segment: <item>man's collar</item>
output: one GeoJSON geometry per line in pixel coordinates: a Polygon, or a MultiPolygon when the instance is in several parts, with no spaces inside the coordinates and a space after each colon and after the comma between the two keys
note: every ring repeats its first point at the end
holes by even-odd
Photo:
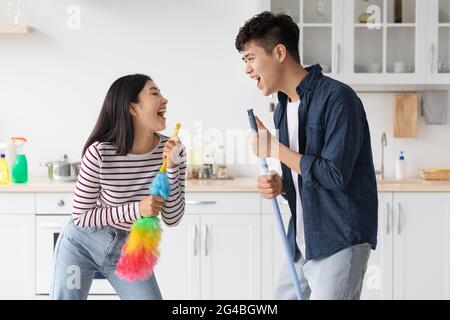
{"type": "MultiPolygon", "coordinates": [[[[302,95],[306,93],[310,93],[313,89],[315,85],[317,79],[321,76],[322,72],[321,73],[322,69],[319,64],[316,64],[305,68],[308,72],[296,88],[296,90],[297,94],[301,97],[302,95]]],[[[278,100],[281,102],[282,106],[286,106],[288,100],[288,96],[284,93],[282,92],[278,92],[278,100]]]]}

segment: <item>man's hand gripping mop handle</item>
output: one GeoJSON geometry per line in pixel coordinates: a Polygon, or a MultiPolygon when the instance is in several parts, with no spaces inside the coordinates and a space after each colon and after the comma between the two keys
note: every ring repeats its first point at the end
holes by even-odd
{"type": "MultiPolygon", "coordinates": [[[[287,237],[285,233],[284,225],[282,220],[279,205],[275,196],[271,201],[271,202],[275,217],[280,236],[281,236],[285,253],[288,259],[290,271],[297,297],[298,300],[302,300],[302,296],[300,288],[300,284],[295,267],[294,260],[291,254],[287,237]]],[[[251,127],[254,132],[258,132],[258,129],[253,111],[253,109],[247,110],[248,114],[249,122],[251,127]]],[[[259,158],[261,167],[264,175],[268,175],[268,166],[267,161],[263,158],[259,158]]]]}

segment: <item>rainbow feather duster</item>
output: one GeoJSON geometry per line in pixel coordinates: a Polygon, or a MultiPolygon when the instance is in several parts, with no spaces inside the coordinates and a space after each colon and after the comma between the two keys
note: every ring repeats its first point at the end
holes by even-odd
{"type": "MultiPolygon", "coordinates": [[[[159,258],[159,245],[162,231],[160,225],[160,219],[156,216],[142,217],[133,223],[128,239],[122,248],[121,255],[116,266],[116,273],[119,278],[132,282],[138,279],[143,281],[151,277],[153,273],[153,269],[159,258]]],[[[165,200],[169,197],[170,191],[170,186],[166,171],[167,159],[164,158],[163,163],[158,173],[150,186],[149,191],[150,195],[161,197],[165,200]]],[[[181,124],[177,124],[172,136],[177,136],[181,124]]]]}

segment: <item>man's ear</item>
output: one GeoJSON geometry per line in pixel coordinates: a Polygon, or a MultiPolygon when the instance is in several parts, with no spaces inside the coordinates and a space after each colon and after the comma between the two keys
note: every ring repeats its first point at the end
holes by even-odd
{"type": "Polygon", "coordinates": [[[276,59],[281,63],[285,61],[286,60],[287,52],[286,48],[283,44],[279,44],[273,49],[273,53],[276,59]]]}

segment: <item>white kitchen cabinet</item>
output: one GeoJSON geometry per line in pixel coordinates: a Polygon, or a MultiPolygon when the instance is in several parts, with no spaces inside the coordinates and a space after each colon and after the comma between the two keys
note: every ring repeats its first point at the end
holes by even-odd
{"type": "MultiPolygon", "coordinates": [[[[262,279],[261,284],[262,288],[262,299],[267,299],[269,300],[274,298],[274,294],[282,265],[284,264],[287,259],[283,246],[274,215],[271,213],[263,213],[262,218],[262,260],[261,267],[262,279]]],[[[284,204],[279,208],[282,210],[282,218],[285,229],[285,232],[287,232],[288,223],[291,216],[290,212],[286,212],[285,207],[288,205],[284,204]]]]}
{"type": "Polygon", "coordinates": [[[201,267],[202,279],[201,291],[202,299],[235,299],[239,300],[260,298],[261,284],[261,228],[259,215],[239,215],[235,213],[220,215],[202,215],[202,260],[201,267]]]}
{"type": "Polygon", "coordinates": [[[437,84],[446,83],[450,83],[450,0],[429,0],[427,3],[427,15],[428,19],[427,30],[427,44],[425,48],[427,51],[426,69],[428,82],[437,84]]]}
{"type": "Polygon", "coordinates": [[[190,193],[186,199],[186,213],[179,225],[173,228],[163,226],[163,236],[161,244],[161,257],[155,269],[155,273],[164,299],[259,299],[261,291],[261,236],[260,197],[255,193],[190,193]]]}
{"type": "Polygon", "coordinates": [[[300,58],[304,66],[308,66],[314,64],[319,63],[322,67],[324,73],[338,79],[341,77],[342,70],[341,66],[342,62],[343,38],[343,0],[263,0],[261,3],[262,10],[268,10],[277,13],[284,13],[290,15],[299,27],[300,32],[299,43],[299,48],[300,58]]]}
{"type": "Polygon", "coordinates": [[[352,85],[421,85],[425,84],[448,85],[450,81],[450,0],[403,0],[400,18],[395,15],[395,0],[261,0],[261,9],[291,15],[300,28],[299,50],[302,64],[306,66],[316,63],[321,64],[331,77],[352,85]],[[367,12],[370,20],[359,19],[367,12]]]}
{"type": "Polygon", "coordinates": [[[0,299],[30,299],[34,298],[34,279],[35,267],[34,259],[35,255],[34,238],[34,226],[35,218],[34,214],[13,214],[15,215],[0,214],[0,250],[1,254],[0,273],[0,299]]]}
{"type": "Polygon", "coordinates": [[[171,300],[176,299],[200,299],[200,227],[200,216],[185,214],[178,226],[171,228],[161,223],[163,231],[160,246],[160,257],[159,261],[155,267],[155,275],[161,291],[163,298],[171,300]]]}
{"type": "Polygon", "coordinates": [[[364,281],[361,299],[449,299],[450,279],[449,259],[450,245],[450,193],[379,193],[379,216],[378,243],[376,251],[372,251],[364,281]]]}
{"type": "Polygon", "coordinates": [[[394,202],[393,259],[394,280],[393,293],[394,299],[450,299],[450,293],[450,212],[450,193],[395,193],[394,202]]]}
{"type": "Polygon", "coordinates": [[[179,225],[173,228],[163,227],[163,235],[160,260],[155,269],[155,274],[164,299],[209,299],[259,299],[261,287],[261,239],[260,216],[247,214],[239,215],[235,214],[205,214],[201,215],[189,214],[185,215],[179,225]]]}
{"type": "Polygon", "coordinates": [[[346,63],[343,67],[345,81],[351,84],[414,84],[426,82],[424,63],[426,59],[423,45],[426,39],[427,16],[422,13],[426,11],[427,1],[419,0],[402,0],[401,20],[396,20],[394,12],[394,0],[352,0],[345,1],[344,18],[344,31],[346,35],[344,43],[344,54],[346,63]],[[373,13],[368,22],[362,22],[361,17],[368,12],[373,13]]]}
{"type": "Polygon", "coordinates": [[[378,225],[377,246],[376,250],[372,250],[371,252],[366,271],[361,296],[361,300],[388,300],[392,299],[393,276],[393,231],[393,193],[378,193],[378,225]]]}

